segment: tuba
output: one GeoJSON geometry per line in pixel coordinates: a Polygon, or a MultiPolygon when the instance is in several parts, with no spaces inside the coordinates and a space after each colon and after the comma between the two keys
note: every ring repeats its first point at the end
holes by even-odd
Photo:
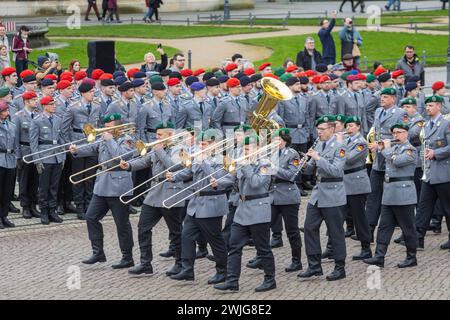
{"type": "MultiPolygon", "coordinates": [[[[366,137],[368,143],[375,143],[376,139],[375,133],[375,129],[376,128],[372,127],[366,137]]],[[[373,152],[369,152],[366,159],[366,164],[373,164],[374,158],[375,160],[375,155],[373,152]]]]}

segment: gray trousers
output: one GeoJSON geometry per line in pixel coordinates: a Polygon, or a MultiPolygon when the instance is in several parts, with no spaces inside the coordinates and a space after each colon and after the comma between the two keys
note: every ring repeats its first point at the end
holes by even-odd
{"type": "Polygon", "coordinates": [[[42,173],[39,177],[39,205],[40,209],[56,209],[57,205],[57,199],[58,189],[60,178],[62,171],[62,163],[57,164],[44,164],[44,169],[42,173]]]}
{"type": "Polygon", "coordinates": [[[39,176],[37,172],[35,164],[24,164],[22,170],[19,171],[19,195],[20,203],[23,208],[28,208],[32,205],[38,203],[38,194],[39,176]]]}
{"type": "Polygon", "coordinates": [[[418,237],[415,229],[414,214],[415,205],[390,206],[382,205],[380,221],[377,233],[377,244],[389,245],[391,239],[396,226],[399,225],[403,233],[405,244],[408,249],[416,249],[418,245],[418,237]]]}
{"type": "Polygon", "coordinates": [[[371,193],[368,194],[366,206],[366,215],[370,226],[373,228],[377,226],[380,215],[381,209],[381,203],[383,191],[383,187],[385,171],[380,171],[372,170],[370,175],[371,193]]]}

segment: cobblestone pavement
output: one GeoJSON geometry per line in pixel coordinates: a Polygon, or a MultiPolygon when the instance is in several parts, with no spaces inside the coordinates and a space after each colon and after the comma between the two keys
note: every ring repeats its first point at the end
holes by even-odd
{"type": "MultiPolygon", "coordinates": [[[[109,265],[120,257],[115,228],[111,216],[107,216],[104,221],[105,241],[105,249],[108,262],[91,266],[84,265],[79,262],[91,253],[85,224],[74,219],[74,215],[64,215],[66,221],[61,225],[40,226],[34,218],[35,225],[30,225],[30,221],[24,221],[13,215],[13,219],[19,226],[14,229],[0,230],[0,268],[1,272],[0,291],[0,299],[179,299],[183,300],[214,299],[371,299],[450,299],[450,252],[439,249],[439,245],[447,239],[446,231],[439,235],[430,234],[426,239],[426,250],[418,253],[419,267],[403,270],[397,269],[396,264],[404,259],[405,248],[395,244],[390,246],[386,260],[386,267],[379,272],[371,273],[363,262],[352,262],[350,256],[359,251],[359,243],[348,238],[347,279],[332,283],[325,281],[325,276],[301,281],[296,277],[297,273],[288,274],[284,272],[284,268],[290,261],[290,249],[284,233],[284,247],[275,249],[277,289],[266,293],[256,294],[253,289],[262,282],[263,272],[243,267],[239,293],[224,294],[215,290],[207,284],[207,279],[214,274],[214,263],[206,259],[196,260],[196,281],[179,283],[166,278],[164,272],[173,265],[173,260],[159,257],[158,253],[166,249],[168,245],[166,225],[162,220],[154,230],[154,275],[142,278],[130,278],[125,270],[114,271],[109,265]],[[79,267],[81,280],[79,290],[73,281],[79,267]]],[[[243,257],[243,265],[256,254],[254,248],[246,247],[243,257]]],[[[132,221],[135,241],[137,245],[137,228],[138,216],[134,215],[132,221]]],[[[327,260],[323,264],[324,274],[332,271],[334,264],[327,260]]],[[[303,199],[300,218],[302,225],[307,200],[303,199]]],[[[325,228],[322,228],[322,245],[326,243],[325,228]]],[[[136,244],[134,251],[135,260],[138,261],[139,251],[136,244]]],[[[303,263],[306,268],[306,258],[303,251],[303,263]]],[[[394,236],[398,236],[398,229],[394,236]]]]}

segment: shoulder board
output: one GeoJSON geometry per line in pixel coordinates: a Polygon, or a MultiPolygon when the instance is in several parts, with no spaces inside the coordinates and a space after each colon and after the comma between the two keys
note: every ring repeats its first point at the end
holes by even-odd
{"type": "Polygon", "coordinates": [[[180,95],[180,98],[186,100],[191,100],[193,97],[187,93],[184,93],[180,95]]]}
{"type": "Polygon", "coordinates": [[[69,108],[72,107],[82,106],[81,105],[81,101],[79,100],[75,100],[73,103],[69,104],[69,108]]]}
{"type": "Polygon", "coordinates": [[[101,104],[101,100],[100,97],[95,97],[93,101],[91,102],[95,104],[99,104],[100,105],[101,104]]]}

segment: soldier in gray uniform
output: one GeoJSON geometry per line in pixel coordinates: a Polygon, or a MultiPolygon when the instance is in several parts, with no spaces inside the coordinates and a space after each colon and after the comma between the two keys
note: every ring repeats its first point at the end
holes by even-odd
{"type": "Polygon", "coordinates": [[[132,83],[134,90],[135,95],[134,99],[138,110],[138,112],[145,102],[149,101],[151,99],[147,96],[148,88],[148,83],[142,79],[133,79],[132,83]]]}
{"type": "Polygon", "coordinates": [[[223,130],[225,136],[227,130],[233,130],[234,126],[245,124],[247,120],[247,112],[249,108],[247,101],[241,95],[241,89],[240,82],[237,78],[232,78],[227,81],[227,85],[229,89],[229,95],[220,100],[218,107],[214,111],[212,117],[212,121],[213,127],[223,130]]]}
{"type": "MultiPolygon", "coordinates": [[[[196,256],[196,242],[201,234],[211,247],[216,265],[216,274],[208,280],[208,284],[216,284],[225,281],[227,262],[227,252],[225,243],[222,233],[222,218],[228,213],[227,190],[234,182],[234,177],[223,169],[222,152],[217,153],[213,150],[204,150],[214,143],[220,141],[222,134],[218,129],[208,129],[199,135],[198,140],[202,153],[194,159],[192,166],[184,169],[175,175],[172,171],[167,174],[167,178],[171,181],[184,181],[193,178],[193,195],[190,199],[187,208],[186,216],[183,223],[182,238],[182,268],[179,273],[172,275],[170,279],[194,281],[194,264],[196,256]]],[[[171,205],[173,200],[167,203],[171,205]]]]}
{"type": "Polygon", "coordinates": [[[376,109],[379,107],[380,97],[379,93],[381,92],[377,90],[378,84],[377,79],[374,75],[370,74],[366,78],[367,87],[363,90],[364,108],[366,115],[367,127],[370,128],[372,127],[374,120],[374,116],[376,109]]]}
{"type": "Polygon", "coordinates": [[[7,103],[4,101],[0,101],[0,180],[2,184],[2,190],[0,193],[0,229],[16,226],[6,217],[8,216],[10,203],[12,199],[15,183],[16,159],[16,153],[18,153],[19,143],[15,124],[9,121],[9,112],[7,103]]]}
{"type": "Polygon", "coordinates": [[[303,166],[305,171],[312,171],[317,167],[317,183],[313,189],[307,209],[304,227],[305,239],[305,247],[308,260],[308,269],[304,272],[298,275],[299,278],[308,278],[314,276],[319,276],[323,274],[321,263],[320,230],[321,223],[325,220],[334,251],[333,255],[335,262],[335,267],[333,272],[326,277],[327,281],[335,281],[346,277],[345,268],[346,248],[345,243],[345,236],[343,226],[343,206],[346,205],[346,194],[343,180],[344,174],[345,158],[346,152],[344,147],[341,143],[337,142],[334,133],[335,124],[332,118],[325,116],[321,116],[316,122],[317,129],[320,141],[314,149],[310,149],[306,155],[311,159],[303,166]]]}
{"type": "Polygon", "coordinates": [[[22,93],[15,96],[12,102],[17,110],[22,110],[24,107],[23,93],[29,91],[36,91],[37,89],[37,84],[36,77],[33,73],[32,75],[28,75],[23,78],[22,80],[25,91],[22,93]]]}
{"type": "Polygon", "coordinates": [[[56,156],[38,160],[38,158],[63,151],[57,148],[51,151],[45,152],[46,149],[50,149],[64,142],[62,136],[62,119],[55,114],[56,110],[55,102],[51,96],[45,96],[40,100],[40,104],[44,109],[43,113],[38,116],[31,122],[30,133],[30,143],[31,153],[36,153],[33,157],[39,177],[39,192],[38,199],[42,224],[47,225],[51,222],[61,223],[62,219],[58,215],[56,211],[57,207],[57,199],[58,187],[62,170],[65,154],[60,154],[56,156]]]}
{"type": "Polygon", "coordinates": [[[35,209],[38,202],[38,194],[39,176],[37,172],[36,167],[32,162],[28,164],[23,162],[22,158],[31,153],[30,144],[30,129],[33,119],[40,115],[37,111],[37,103],[38,99],[36,93],[32,91],[28,91],[22,94],[23,101],[25,102],[24,108],[18,112],[13,117],[13,121],[16,126],[16,132],[19,142],[19,146],[17,156],[17,164],[19,171],[19,198],[22,209],[23,218],[30,219],[33,217],[40,218],[39,210],[35,209]]]}
{"type": "MultiPolygon", "coordinates": [[[[132,189],[133,184],[130,172],[118,168],[100,175],[96,178],[93,192],[93,196],[86,213],[86,219],[88,232],[92,247],[93,252],[92,256],[81,262],[85,264],[93,264],[99,262],[106,262],[106,257],[103,248],[103,230],[101,221],[106,214],[111,210],[117,229],[119,244],[122,254],[122,258],[120,262],[112,265],[113,269],[129,268],[135,265],[132,257],[133,239],[128,207],[119,200],[119,196],[132,189]]],[[[115,137],[112,132],[104,132],[102,135],[102,142],[97,144],[85,146],[78,149],[76,145],[71,145],[69,150],[73,154],[75,158],[79,156],[83,157],[97,155],[100,163],[111,159],[120,156],[125,160],[130,160],[133,147],[133,142],[130,136],[115,137]]],[[[107,128],[121,124],[121,114],[112,114],[102,120],[107,128]]],[[[117,164],[119,160],[111,161],[105,165],[108,168],[117,164]]]]}
{"type": "Polygon", "coordinates": [[[136,123],[139,110],[134,100],[134,90],[133,85],[130,81],[126,81],[119,86],[117,90],[121,93],[121,97],[117,100],[111,103],[107,108],[105,116],[116,113],[121,114],[123,123],[136,123]]]}
{"type": "Polygon", "coordinates": [[[386,165],[385,178],[383,190],[381,215],[377,235],[377,244],[374,257],[363,260],[366,264],[376,265],[380,267],[384,267],[384,260],[387,250],[389,244],[396,226],[399,225],[404,235],[407,251],[407,258],[397,266],[400,268],[412,267],[417,265],[416,254],[418,243],[417,235],[415,231],[414,214],[415,205],[417,202],[417,197],[414,182],[414,176],[417,160],[417,149],[408,142],[408,124],[402,122],[392,126],[391,130],[396,140],[395,145],[391,146],[391,139],[383,139],[384,147],[382,151],[386,161],[386,165]]]}
{"type": "Polygon", "coordinates": [[[226,291],[238,291],[241,268],[242,250],[251,236],[254,242],[258,255],[262,260],[262,266],[265,274],[263,283],[254,290],[260,292],[276,289],[274,257],[270,245],[271,201],[269,191],[271,181],[271,177],[269,171],[270,166],[259,163],[254,155],[257,149],[257,144],[258,140],[257,136],[247,136],[244,140],[244,145],[243,156],[248,157],[237,163],[237,167],[236,176],[239,181],[239,190],[240,200],[231,227],[230,247],[228,251],[227,274],[225,283],[217,284],[213,288],[226,291]]]}
{"type": "Polygon", "coordinates": [[[73,96],[73,90],[74,92],[73,85],[67,80],[63,80],[57,83],[56,89],[57,89],[59,94],[58,95],[55,99],[56,108],[56,115],[57,115],[61,118],[63,118],[64,114],[67,110],[71,104],[73,104],[76,100],[72,98],[73,96]]]}
{"type": "Polygon", "coordinates": [[[211,105],[213,112],[218,106],[219,102],[220,86],[219,88],[220,83],[217,79],[213,78],[209,79],[205,82],[205,83],[207,87],[207,102],[211,105]]]}
{"type": "MultiPolygon", "coordinates": [[[[132,275],[149,274],[153,273],[153,268],[151,263],[153,259],[152,244],[152,230],[162,217],[166,223],[173,240],[176,260],[173,268],[165,273],[168,276],[176,274],[181,270],[181,231],[182,227],[181,218],[181,210],[184,206],[184,201],[173,208],[169,209],[164,208],[162,204],[164,200],[182,189],[182,183],[176,183],[169,181],[161,183],[166,178],[162,173],[176,164],[177,156],[181,149],[162,143],[153,147],[152,151],[144,157],[128,162],[121,161],[121,168],[130,171],[135,171],[144,169],[152,166],[153,179],[151,185],[154,188],[146,195],[139,220],[138,229],[138,236],[141,255],[140,264],[133,268],[129,269],[128,273],[132,275]]],[[[156,128],[157,132],[157,140],[166,139],[173,135],[174,129],[174,125],[170,122],[165,123],[159,123],[156,128]]]]}
{"type": "Polygon", "coordinates": [[[167,83],[168,89],[168,91],[166,97],[170,104],[174,113],[174,114],[178,114],[178,111],[180,107],[181,102],[182,88],[180,81],[178,78],[170,78],[167,83]]]}
{"type": "Polygon", "coordinates": [[[211,123],[212,109],[211,105],[205,102],[206,98],[206,85],[200,82],[194,82],[190,87],[194,94],[193,98],[187,99],[182,99],[180,107],[176,117],[176,127],[177,129],[189,127],[195,127],[201,125],[200,130],[206,130],[210,127],[211,123]]]}
{"type": "Polygon", "coordinates": [[[101,93],[98,97],[100,101],[101,109],[100,116],[101,120],[106,114],[106,111],[110,104],[116,100],[116,89],[114,85],[114,81],[111,79],[102,79],[100,82],[101,85],[100,88],[101,93]]]}
{"type": "Polygon", "coordinates": [[[381,208],[381,204],[383,189],[383,184],[385,172],[385,160],[381,151],[382,145],[378,143],[383,140],[392,138],[392,134],[390,130],[393,124],[399,123],[401,122],[408,123],[408,117],[406,112],[402,109],[397,107],[395,103],[396,95],[396,90],[392,88],[385,88],[380,92],[381,98],[380,103],[382,108],[378,108],[375,114],[374,122],[373,126],[375,134],[375,143],[369,143],[369,148],[371,152],[375,152],[375,157],[370,176],[371,188],[372,192],[368,195],[366,207],[366,215],[368,218],[372,235],[378,223],[381,208]]]}
{"type": "MultiPolygon", "coordinates": [[[[422,179],[421,191],[416,214],[416,225],[419,238],[419,248],[424,248],[424,238],[437,200],[439,200],[442,208],[444,210],[447,222],[450,218],[450,120],[441,115],[443,99],[439,96],[434,95],[429,97],[425,100],[426,104],[427,113],[430,118],[424,126],[424,141],[423,146],[425,155],[424,168],[424,179],[422,179]]],[[[446,249],[445,244],[442,249],[446,249]]]]}
{"type": "Polygon", "coordinates": [[[340,108],[339,108],[344,115],[351,115],[358,116],[361,120],[361,130],[363,135],[367,135],[369,128],[367,124],[366,113],[363,97],[359,91],[361,86],[360,85],[360,80],[354,75],[349,75],[347,78],[347,91],[343,94],[339,100],[340,108]]]}
{"type": "MultiPolygon", "coordinates": [[[[90,124],[96,128],[100,127],[100,117],[101,107],[97,100],[94,99],[94,89],[92,84],[84,82],[80,85],[78,89],[81,95],[81,99],[70,105],[64,114],[62,128],[61,128],[63,137],[66,143],[78,140],[85,138],[83,128],[85,124],[90,124]]],[[[78,184],[73,185],[73,198],[76,208],[78,219],[82,220],[88,207],[93,194],[94,180],[90,179],[78,184]]],[[[72,159],[72,174],[76,173],[94,166],[97,162],[97,157],[94,155],[84,157],[80,155],[72,159]]],[[[83,176],[88,176],[94,173],[89,171],[83,176]]]]}

